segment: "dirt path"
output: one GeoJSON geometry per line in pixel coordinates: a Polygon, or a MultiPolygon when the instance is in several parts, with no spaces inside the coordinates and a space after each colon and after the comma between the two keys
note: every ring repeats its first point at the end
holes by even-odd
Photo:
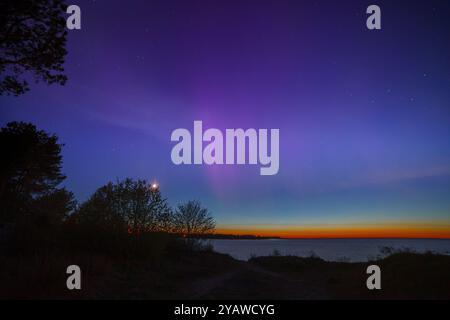
{"type": "Polygon", "coordinates": [[[224,298],[231,299],[325,299],[328,297],[324,284],[311,285],[311,279],[293,278],[286,275],[270,271],[256,265],[245,262],[241,262],[233,270],[212,277],[197,279],[191,283],[189,289],[191,299],[220,299],[224,298]]]}
{"type": "Polygon", "coordinates": [[[235,276],[240,271],[236,270],[235,271],[229,272],[219,275],[212,277],[197,280],[191,284],[191,289],[190,287],[191,294],[193,299],[200,299],[204,297],[209,295],[212,291],[218,288],[225,286],[228,281],[235,276]]]}

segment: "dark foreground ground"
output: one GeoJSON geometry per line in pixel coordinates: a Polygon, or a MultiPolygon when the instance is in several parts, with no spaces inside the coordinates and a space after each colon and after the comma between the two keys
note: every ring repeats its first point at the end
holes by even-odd
{"type": "Polygon", "coordinates": [[[24,259],[1,257],[0,274],[0,299],[22,298],[29,299],[70,299],[74,298],[89,299],[450,299],[450,256],[426,254],[398,253],[372,263],[327,262],[315,257],[305,258],[286,256],[274,256],[253,258],[248,262],[237,261],[226,255],[206,251],[181,254],[175,257],[168,257],[158,262],[116,261],[100,256],[37,256],[24,259]],[[82,270],[82,291],[70,291],[66,289],[66,267],[70,264],[79,264],[82,270]],[[369,291],[366,287],[366,269],[369,264],[378,264],[382,269],[382,290],[369,291]]]}

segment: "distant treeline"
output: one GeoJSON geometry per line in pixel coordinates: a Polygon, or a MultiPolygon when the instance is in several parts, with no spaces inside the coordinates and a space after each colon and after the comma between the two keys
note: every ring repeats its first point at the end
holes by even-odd
{"type": "Polygon", "coordinates": [[[231,239],[235,240],[246,239],[254,240],[275,239],[280,239],[280,237],[270,237],[254,235],[244,235],[226,234],[212,233],[209,233],[205,234],[193,234],[188,237],[200,239],[231,239]]]}

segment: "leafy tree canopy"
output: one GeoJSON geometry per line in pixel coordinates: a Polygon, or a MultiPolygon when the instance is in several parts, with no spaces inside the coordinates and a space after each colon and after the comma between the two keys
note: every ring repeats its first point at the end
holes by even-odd
{"type": "Polygon", "coordinates": [[[11,214],[30,209],[26,206],[39,197],[55,191],[57,186],[66,178],[61,172],[62,162],[61,150],[62,145],[58,143],[58,138],[54,135],[50,135],[44,131],[37,129],[33,124],[21,122],[11,122],[5,127],[0,129],[0,147],[2,151],[2,157],[0,157],[0,198],[2,205],[2,210],[3,214],[11,214]]]}
{"type": "Polygon", "coordinates": [[[129,232],[137,235],[143,232],[160,231],[170,231],[172,219],[172,212],[166,200],[162,198],[159,189],[155,188],[144,180],[135,180],[128,178],[116,183],[110,183],[98,189],[79,209],[72,218],[75,222],[93,225],[98,225],[111,228],[126,228],[129,232]]]}
{"type": "Polygon", "coordinates": [[[62,0],[1,0],[0,5],[0,94],[20,95],[29,90],[29,85],[27,80],[33,77],[36,82],[42,81],[48,84],[56,83],[64,85],[67,79],[64,73],[63,65],[67,51],[65,47],[67,36],[65,14],[66,6],[62,0]]]}

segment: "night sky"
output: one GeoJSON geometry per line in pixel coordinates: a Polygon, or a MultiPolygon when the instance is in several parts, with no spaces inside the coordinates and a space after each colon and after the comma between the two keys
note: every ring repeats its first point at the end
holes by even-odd
{"type": "Polygon", "coordinates": [[[147,1],[74,1],[82,9],[82,31],[69,31],[66,70],[69,80],[65,86],[35,84],[23,97],[0,97],[0,126],[14,120],[31,121],[40,128],[57,134],[65,145],[63,171],[68,177],[64,184],[81,202],[107,181],[129,177],[157,181],[172,205],[191,199],[197,199],[210,209],[217,221],[219,232],[273,234],[287,236],[373,236],[450,237],[450,1],[147,1]],[[280,128],[280,170],[276,176],[260,176],[259,165],[236,166],[175,166],[171,160],[171,132],[178,127],[192,130],[193,120],[202,120],[204,128],[280,128]],[[366,7],[371,4],[380,5],[382,13],[382,30],[369,31],[366,27],[366,7]]]}

